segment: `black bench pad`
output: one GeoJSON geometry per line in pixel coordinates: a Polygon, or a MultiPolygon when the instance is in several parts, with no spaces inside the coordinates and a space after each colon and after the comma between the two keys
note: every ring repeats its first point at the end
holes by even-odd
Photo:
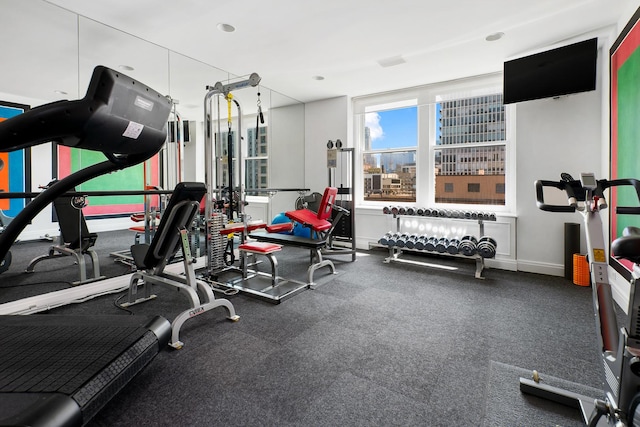
{"type": "Polygon", "coordinates": [[[249,234],[250,237],[259,241],[299,247],[311,249],[318,249],[322,248],[326,245],[326,241],[285,234],[275,233],[257,232],[249,234]]]}

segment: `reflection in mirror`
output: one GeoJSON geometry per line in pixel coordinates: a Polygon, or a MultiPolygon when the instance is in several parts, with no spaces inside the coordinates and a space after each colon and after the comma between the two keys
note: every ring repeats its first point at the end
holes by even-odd
{"type": "Polygon", "coordinates": [[[143,83],[162,94],[168,94],[169,90],[168,50],[156,45],[84,17],[79,17],[79,65],[80,73],[79,86],[86,89],[88,85],[95,66],[103,65],[125,74],[143,83]]]}
{"type": "MultiPolygon", "coordinates": [[[[14,99],[14,102],[23,102],[34,106],[61,99],[75,99],[79,98],[78,69],[77,15],[42,1],[13,1],[10,6],[4,5],[0,14],[0,33],[3,37],[2,51],[3,63],[0,69],[0,92],[29,99],[14,99]]],[[[83,96],[86,88],[80,88],[80,92],[83,96]]]]}

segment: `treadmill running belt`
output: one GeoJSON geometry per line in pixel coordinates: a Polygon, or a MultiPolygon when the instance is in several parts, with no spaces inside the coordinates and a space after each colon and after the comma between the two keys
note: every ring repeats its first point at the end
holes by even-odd
{"type": "Polygon", "coordinates": [[[0,425],[84,425],[145,366],[167,345],[171,331],[169,321],[160,317],[126,316],[61,316],[44,314],[24,316],[0,316],[0,425]]]}

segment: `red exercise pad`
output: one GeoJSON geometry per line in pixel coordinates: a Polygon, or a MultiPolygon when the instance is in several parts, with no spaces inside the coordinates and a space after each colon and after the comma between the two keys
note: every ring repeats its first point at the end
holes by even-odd
{"type": "Polygon", "coordinates": [[[277,251],[281,250],[282,246],[277,244],[265,242],[248,242],[240,245],[238,247],[239,250],[253,252],[263,254],[268,254],[277,251]]]}

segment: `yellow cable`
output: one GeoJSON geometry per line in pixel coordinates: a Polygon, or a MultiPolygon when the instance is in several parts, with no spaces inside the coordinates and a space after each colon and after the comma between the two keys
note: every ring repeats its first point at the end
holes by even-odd
{"type": "Polygon", "coordinates": [[[225,98],[227,100],[228,112],[228,124],[230,128],[232,121],[232,106],[231,102],[233,98],[233,95],[230,93],[228,93],[225,98]]]}

